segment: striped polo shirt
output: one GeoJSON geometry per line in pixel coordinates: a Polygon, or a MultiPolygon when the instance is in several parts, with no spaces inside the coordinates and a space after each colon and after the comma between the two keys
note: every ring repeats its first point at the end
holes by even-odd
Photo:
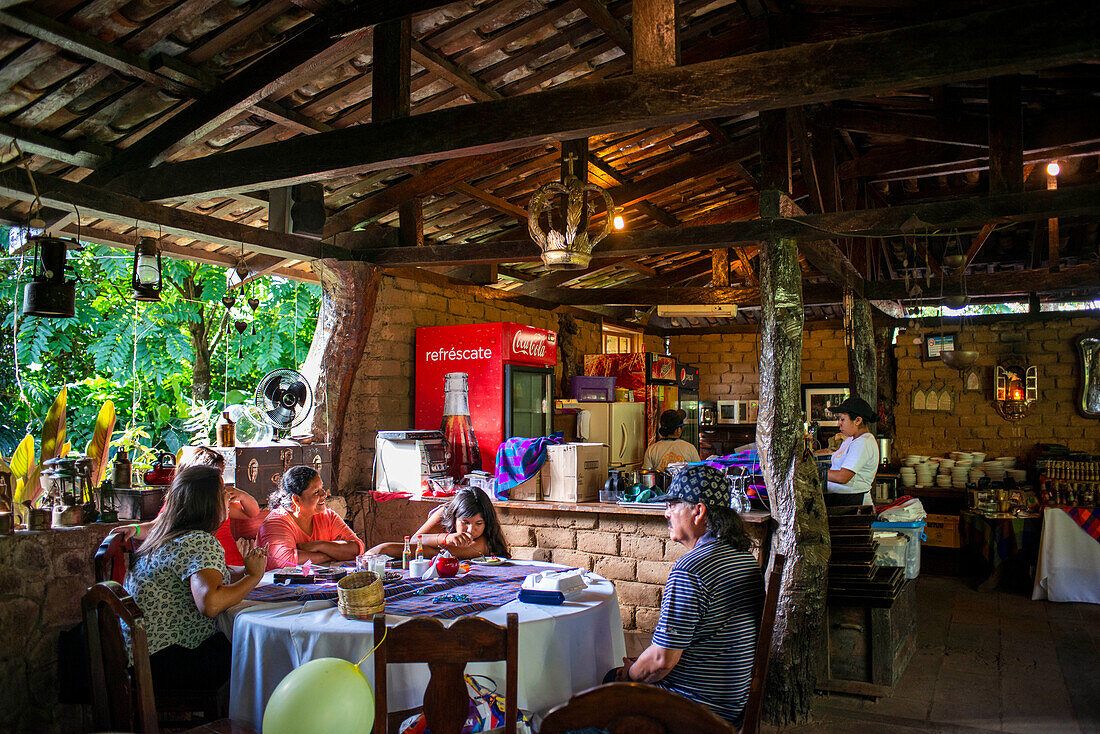
{"type": "Polygon", "coordinates": [[[724,719],[736,723],[741,719],[750,688],[754,651],[763,605],[764,592],[763,577],[757,562],[750,552],[736,550],[708,533],[701,538],[693,549],[675,563],[665,586],[660,617],[652,641],[661,648],[683,650],[680,659],[671,672],[656,684],[705,705],[724,719]]]}

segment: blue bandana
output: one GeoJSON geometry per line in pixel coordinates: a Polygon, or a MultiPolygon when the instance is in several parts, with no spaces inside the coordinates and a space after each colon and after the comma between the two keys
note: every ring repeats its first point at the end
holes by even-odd
{"type": "Polygon", "coordinates": [[[686,467],[674,477],[666,493],[655,498],[655,501],[673,501],[677,500],[693,504],[701,503],[708,506],[730,508],[731,492],[730,487],[724,474],[711,466],[700,464],[686,467]]]}

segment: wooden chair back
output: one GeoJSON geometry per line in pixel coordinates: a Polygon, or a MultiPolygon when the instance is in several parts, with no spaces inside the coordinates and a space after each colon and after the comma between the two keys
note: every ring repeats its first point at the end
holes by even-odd
{"type": "Polygon", "coordinates": [[[98,547],[93,560],[95,582],[113,581],[120,584],[123,582],[133,556],[134,546],[132,539],[125,539],[119,534],[112,533],[105,538],[98,547]]]}
{"type": "Polygon", "coordinates": [[[778,601],[786,559],[784,555],[778,554],[774,558],[773,567],[769,577],[760,627],[756,644],[749,695],[746,704],[740,734],[754,734],[758,731],[763,705],[763,699],[778,601]]]}
{"type": "Polygon", "coordinates": [[[670,691],[648,684],[622,682],[604,685],[576,694],[566,703],[551,710],[541,725],[540,734],[557,734],[592,727],[605,730],[613,734],[734,734],[733,727],[706,707],[670,691]]]}
{"type": "Polygon", "coordinates": [[[376,708],[374,734],[388,734],[389,720],[386,668],[389,663],[428,663],[431,675],[424,697],[424,713],[428,729],[434,734],[460,734],[469,713],[469,698],[464,677],[466,664],[472,662],[506,661],[506,718],[504,732],[515,734],[517,725],[518,667],[518,615],[512,613],[507,615],[507,627],[502,627],[477,617],[463,617],[446,629],[438,619],[430,617],[416,617],[387,630],[385,614],[374,617],[374,640],[384,640],[375,653],[375,688],[376,708]]]}
{"type": "Polygon", "coordinates": [[[82,604],[92,692],[94,729],[98,731],[126,731],[141,734],[157,734],[159,730],[143,614],[134,600],[118,582],[106,581],[94,584],[82,597],[82,604]],[[133,655],[133,675],[129,671],[129,660],[120,622],[124,622],[130,630],[133,655]]]}

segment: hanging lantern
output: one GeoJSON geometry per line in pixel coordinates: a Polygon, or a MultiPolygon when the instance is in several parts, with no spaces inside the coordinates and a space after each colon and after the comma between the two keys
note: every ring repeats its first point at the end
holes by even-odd
{"type": "Polygon", "coordinates": [[[150,237],[141,237],[134,255],[132,279],[133,298],[137,301],[159,301],[162,284],[161,256],[155,239],[150,237]]]}
{"type": "Polygon", "coordinates": [[[612,198],[605,189],[594,184],[581,182],[575,175],[567,175],[563,182],[554,181],[543,185],[537,190],[530,201],[528,215],[529,234],[542,251],[542,261],[549,269],[586,269],[591,261],[591,249],[612,231],[615,206],[612,198]],[[607,214],[601,232],[590,238],[587,232],[586,197],[588,193],[602,196],[607,214]],[[544,232],[539,224],[540,217],[552,198],[561,194],[565,199],[561,219],[564,225],[561,231],[554,231],[552,217],[550,231],[544,232]]]}
{"type": "Polygon", "coordinates": [[[35,271],[32,281],[26,284],[24,291],[23,315],[62,318],[69,318],[75,316],[75,279],[66,280],[65,275],[67,248],[74,241],[44,236],[36,236],[29,238],[34,244],[35,251],[34,255],[35,271]]]}

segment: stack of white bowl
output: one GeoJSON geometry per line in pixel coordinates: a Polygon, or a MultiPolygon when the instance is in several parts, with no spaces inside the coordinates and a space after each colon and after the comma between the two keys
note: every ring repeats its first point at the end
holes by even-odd
{"type": "Polygon", "coordinates": [[[970,452],[955,451],[951,451],[951,458],[957,462],[964,461],[969,462],[973,460],[973,456],[970,452]]]}
{"type": "Polygon", "coordinates": [[[964,489],[966,486],[970,469],[970,462],[957,461],[951,471],[952,482],[952,486],[957,489],[964,489]]]}
{"type": "Polygon", "coordinates": [[[1002,463],[999,461],[993,460],[995,461],[985,461],[982,465],[982,469],[987,477],[992,481],[1003,481],[1005,474],[1005,469],[1002,463]]]}
{"type": "Polygon", "coordinates": [[[985,472],[982,468],[976,467],[972,467],[969,471],[968,479],[970,483],[977,483],[981,479],[985,477],[985,472]]]}
{"type": "Polygon", "coordinates": [[[1000,462],[1006,470],[1010,470],[1015,469],[1018,460],[1014,457],[1003,456],[1005,457],[997,457],[996,461],[1000,462]]]}
{"type": "Polygon", "coordinates": [[[900,468],[900,477],[902,485],[906,487],[913,487],[916,483],[916,476],[915,469],[910,466],[905,466],[900,468]]]}
{"type": "Polygon", "coordinates": [[[936,471],[936,464],[928,461],[915,465],[916,482],[918,487],[929,487],[934,485],[934,478],[936,471]]]}
{"type": "Polygon", "coordinates": [[[974,465],[977,466],[981,464],[985,461],[987,454],[983,452],[971,452],[971,458],[974,465]]]}

